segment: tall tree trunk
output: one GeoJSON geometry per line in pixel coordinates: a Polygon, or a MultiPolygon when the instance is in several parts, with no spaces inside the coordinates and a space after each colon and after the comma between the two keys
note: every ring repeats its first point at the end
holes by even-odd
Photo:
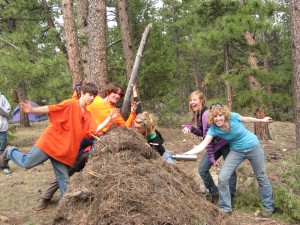
{"type": "Polygon", "coordinates": [[[99,85],[100,91],[102,93],[104,88],[107,83],[107,50],[106,46],[107,34],[106,8],[106,0],[89,0],[88,32],[89,36],[90,66],[90,81],[95,83],[95,84],[99,85]]]}
{"type": "Polygon", "coordinates": [[[81,62],[83,69],[84,78],[87,78],[87,80],[90,80],[89,61],[89,51],[87,37],[88,39],[88,4],[89,4],[88,0],[77,0],[77,14],[79,29],[79,33],[82,38],[80,40],[80,48],[81,58],[81,62]]]}
{"type": "MultiPolygon", "coordinates": [[[[21,80],[18,85],[18,95],[19,93],[18,99],[19,97],[20,102],[23,101],[27,100],[27,91],[26,84],[24,80],[21,80]]],[[[29,118],[27,113],[22,113],[24,112],[20,111],[20,125],[22,125],[24,127],[30,127],[29,118]]]]}
{"type": "Polygon", "coordinates": [[[298,0],[292,0],[290,1],[291,23],[291,36],[292,40],[293,62],[293,71],[294,83],[293,81],[294,89],[294,107],[295,113],[296,135],[296,140],[298,150],[300,147],[300,1],[298,0]]]}
{"type": "MultiPolygon", "coordinates": [[[[227,106],[228,106],[231,111],[233,107],[232,91],[232,88],[228,81],[226,80],[225,79],[226,96],[227,102],[227,106]]],[[[229,44],[227,43],[223,45],[224,57],[224,71],[225,73],[229,71],[230,60],[229,55],[229,44]]]]}
{"type": "Polygon", "coordinates": [[[129,22],[128,9],[128,5],[126,0],[118,0],[119,23],[120,25],[121,32],[122,38],[123,50],[125,59],[126,67],[126,71],[128,80],[129,80],[132,73],[132,71],[134,63],[134,52],[133,48],[132,39],[129,22]]]}
{"type": "MultiPolygon", "coordinates": [[[[248,57],[248,63],[252,69],[258,69],[256,53],[255,52],[251,52],[248,57]]],[[[249,73],[250,88],[253,89],[261,89],[261,85],[259,82],[252,73],[250,75],[249,73]]],[[[255,45],[256,43],[256,42],[255,38],[254,33],[247,31],[245,34],[245,38],[247,42],[247,43],[250,47],[255,45]]]]}
{"type": "MultiPolygon", "coordinates": [[[[268,124],[266,123],[254,123],[254,132],[258,137],[260,139],[267,140],[271,140],[271,138],[269,132],[268,124]]],[[[254,113],[254,117],[261,118],[263,118],[265,115],[264,111],[260,108],[262,105],[262,99],[258,99],[258,103],[256,103],[257,107],[255,107],[254,113]]],[[[251,68],[254,69],[258,69],[256,53],[255,52],[251,52],[248,58],[248,62],[251,68]]],[[[253,89],[261,89],[261,85],[259,81],[255,78],[254,74],[251,73],[249,76],[250,84],[250,88],[253,89]]],[[[245,35],[246,40],[247,42],[250,47],[255,45],[256,43],[255,37],[253,33],[247,31],[245,35]]]]}
{"type": "Polygon", "coordinates": [[[64,23],[64,27],[66,38],[66,42],[68,54],[68,60],[71,77],[73,86],[78,82],[82,81],[82,73],[83,75],[82,67],[80,61],[79,47],[77,34],[75,26],[75,21],[73,11],[73,0],[62,0],[62,10],[64,23]]]}

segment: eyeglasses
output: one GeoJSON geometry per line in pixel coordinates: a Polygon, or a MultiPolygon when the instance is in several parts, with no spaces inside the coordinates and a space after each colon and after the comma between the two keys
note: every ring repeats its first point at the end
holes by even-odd
{"type": "Polygon", "coordinates": [[[216,103],[212,104],[209,108],[210,110],[214,108],[215,107],[222,107],[224,106],[220,103],[216,103]]]}

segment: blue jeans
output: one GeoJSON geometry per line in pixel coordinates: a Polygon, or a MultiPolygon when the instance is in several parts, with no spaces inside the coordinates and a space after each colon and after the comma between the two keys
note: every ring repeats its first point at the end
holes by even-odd
{"type": "Polygon", "coordinates": [[[69,174],[68,176],[69,171],[69,167],[66,165],[51,158],[45,153],[41,150],[35,146],[34,145],[30,151],[27,155],[23,153],[15,147],[10,148],[7,155],[8,159],[12,160],[15,164],[23,168],[28,169],[32,168],[44,162],[49,159],[50,159],[53,168],[56,176],[57,177],[60,190],[61,198],[67,189],[69,182],[69,174]]]}
{"type": "Polygon", "coordinates": [[[258,145],[251,148],[247,149],[242,152],[230,151],[222,167],[218,177],[219,195],[219,209],[224,212],[232,212],[230,193],[229,188],[229,179],[232,174],[241,163],[246,159],[248,159],[251,165],[256,177],[257,181],[259,185],[260,193],[260,197],[264,207],[268,211],[274,211],[274,203],[272,193],[272,188],[270,183],[267,177],[266,170],[264,164],[264,153],[260,145],[258,145]]]}
{"type": "MultiPolygon", "coordinates": [[[[7,145],[7,132],[5,131],[1,132],[0,133],[0,155],[2,155],[7,145]]],[[[5,170],[5,168],[9,169],[9,167],[7,163],[4,167],[5,170]]]]}
{"type": "Polygon", "coordinates": [[[165,160],[166,158],[166,161],[170,164],[174,164],[173,159],[172,161],[171,155],[166,149],[164,153],[162,156],[165,160]]]}
{"type": "MultiPolygon", "coordinates": [[[[199,173],[203,181],[205,186],[209,191],[209,192],[212,196],[216,194],[218,191],[218,189],[214,182],[214,181],[209,171],[210,169],[213,165],[209,159],[207,152],[203,157],[199,165],[198,170],[199,173]]],[[[235,170],[230,177],[229,182],[229,186],[231,197],[233,198],[235,194],[236,190],[237,176],[235,170]]],[[[229,153],[229,146],[228,144],[219,149],[216,153],[215,151],[214,156],[215,160],[219,159],[222,155],[223,157],[224,161],[229,153]]]]}

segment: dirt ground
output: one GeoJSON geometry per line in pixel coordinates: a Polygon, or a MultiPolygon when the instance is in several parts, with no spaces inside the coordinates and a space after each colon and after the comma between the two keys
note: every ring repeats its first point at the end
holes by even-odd
{"type": "MultiPolygon", "coordinates": [[[[54,216],[56,212],[59,199],[58,192],[45,210],[37,212],[32,209],[38,202],[40,192],[48,183],[54,177],[51,164],[47,162],[34,168],[29,170],[25,170],[17,166],[10,162],[12,173],[10,176],[0,174],[0,197],[1,201],[0,208],[0,224],[51,224],[54,216]]],[[[286,122],[273,122],[269,127],[271,136],[273,140],[266,142],[262,141],[261,143],[265,151],[267,169],[274,168],[274,164],[280,164],[288,155],[292,155],[296,156],[295,141],[295,124],[286,122]]],[[[187,151],[201,141],[192,134],[183,134],[180,128],[171,128],[161,127],[159,128],[165,140],[164,146],[172,153],[179,153],[187,151]]],[[[11,143],[25,152],[29,151],[32,146],[48,123],[44,121],[39,123],[32,123],[32,127],[28,128],[18,128],[15,134],[16,138],[11,143]]],[[[186,162],[184,163],[176,163],[179,168],[187,174],[193,176],[199,187],[202,183],[197,170],[198,162],[186,162]]],[[[243,215],[243,218],[248,217],[251,222],[242,224],[284,224],[280,222],[265,223],[253,220],[254,215],[243,215]]],[[[268,170],[268,177],[276,179],[276,170],[268,170]]],[[[217,176],[216,171],[213,167],[212,172],[215,179],[217,176]]],[[[234,216],[238,218],[239,212],[234,212],[234,216]]],[[[252,125],[247,128],[254,130],[252,125]]],[[[201,155],[197,158],[201,159],[201,155]]]]}

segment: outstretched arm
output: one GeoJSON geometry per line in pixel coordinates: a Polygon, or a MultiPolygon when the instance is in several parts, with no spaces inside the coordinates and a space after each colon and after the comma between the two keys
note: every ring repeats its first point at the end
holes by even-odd
{"type": "Polygon", "coordinates": [[[253,122],[251,123],[260,122],[269,123],[273,122],[272,118],[270,117],[265,117],[261,119],[252,117],[247,117],[241,116],[241,121],[246,123],[250,123],[253,122]]]}
{"type": "Polygon", "coordinates": [[[99,132],[111,121],[109,120],[116,118],[120,113],[119,109],[116,108],[114,109],[110,112],[110,114],[103,122],[99,124],[97,128],[95,133],[97,134],[99,132]]]}
{"type": "Polygon", "coordinates": [[[210,135],[206,135],[205,139],[197,146],[190,150],[182,154],[198,154],[204,150],[211,141],[213,138],[214,137],[210,135]]]}
{"type": "Polygon", "coordinates": [[[46,106],[34,107],[32,107],[29,101],[23,101],[25,102],[20,102],[20,107],[22,112],[28,113],[39,114],[48,114],[49,112],[49,108],[46,104],[46,106]]]}

